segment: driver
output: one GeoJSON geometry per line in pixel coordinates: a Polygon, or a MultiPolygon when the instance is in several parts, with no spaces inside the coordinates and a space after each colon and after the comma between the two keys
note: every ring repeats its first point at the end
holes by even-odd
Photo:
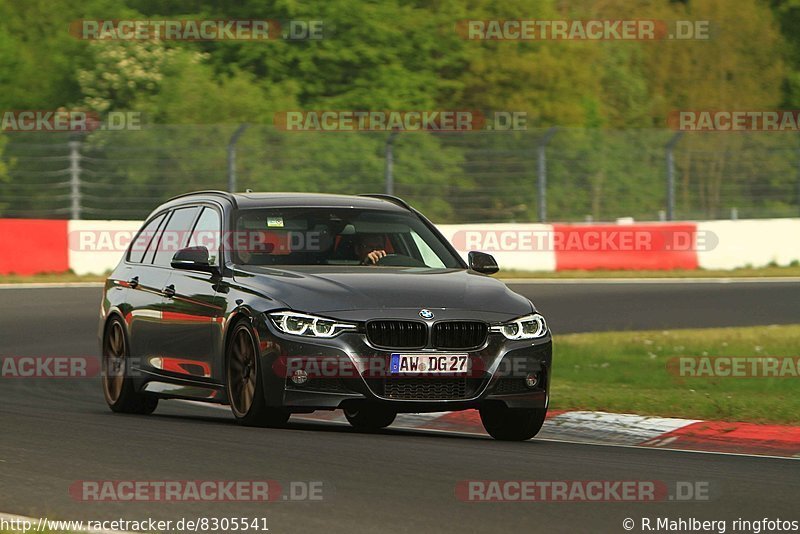
{"type": "Polygon", "coordinates": [[[384,249],[384,241],[383,236],[375,234],[358,234],[355,243],[355,251],[358,258],[362,265],[376,265],[379,260],[387,255],[384,249]]]}

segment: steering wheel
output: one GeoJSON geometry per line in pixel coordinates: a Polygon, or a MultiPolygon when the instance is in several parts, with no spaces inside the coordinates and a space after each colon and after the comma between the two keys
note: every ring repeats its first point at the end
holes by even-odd
{"type": "Polygon", "coordinates": [[[423,262],[411,257],[399,254],[388,254],[378,260],[375,264],[379,266],[391,266],[414,267],[427,267],[427,265],[423,262]]]}

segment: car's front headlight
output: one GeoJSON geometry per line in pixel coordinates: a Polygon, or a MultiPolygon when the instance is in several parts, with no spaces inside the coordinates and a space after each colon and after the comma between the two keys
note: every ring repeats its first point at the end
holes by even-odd
{"type": "Polygon", "coordinates": [[[537,313],[532,315],[522,317],[506,323],[492,326],[490,331],[502,333],[508,339],[514,340],[539,338],[544,336],[548,330],[546,322],[542,315],[537,313]]]}
{"type": "Polygon", "coordinates": [[[347,323],[343,323],[335,320],[302,313],[287,311],[281,311],[268,314],[275,326],[281,331],[288,334],[307,337],[330,338],[334,337],[343,331],[356,329],[358,325],[347,323]]]}

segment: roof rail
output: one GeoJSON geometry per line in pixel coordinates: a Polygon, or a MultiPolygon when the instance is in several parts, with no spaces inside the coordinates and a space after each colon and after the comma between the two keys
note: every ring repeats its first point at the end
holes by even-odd
{"type": "Polygon", "coordinates": [[[198,195],[216,195],[224,197],[232,202],[235,206],[237,205],[236,200],[234,194],[229,192],[218,190],[200,190],[202,191],[197,191],[185,193],[175,196],[166,201],[169,202],[181,198],[198,195]]]}
{"type": "Polygon", "coordinates": [[[415,210],[405,201],[397,196],[385,194],[359,194],[358,196],[375,198],[387,201],[411,211],[415,210]]]}

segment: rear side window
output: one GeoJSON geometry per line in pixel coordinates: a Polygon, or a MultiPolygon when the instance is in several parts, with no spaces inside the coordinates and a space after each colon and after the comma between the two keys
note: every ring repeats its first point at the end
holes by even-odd
{"type": "Polygon", "coordinates": [[[129,248],[127,260],[132,263],[141,263],[148,249],[159,226],[166,215],[162,214],[153,219],[144,226],[134,240],[129,248]]]}
{"type": "Polygon", "coordinates": [[[219,255],[221,239],[221,221],[219,213],[215,209],[205,206],[196,224],[189,241],[188,246],[205,246],[209,251],[209,263],[215,266],[219,265],[219,255]]]}
{"type": "Polygon", "coordinates": [[[172,258],[177,251],[184,247],[188,239],[188,235],[199,209],[200,208],[196,207],[181,208],[174,210],[164,230],[161,234],[153,263],[160,266],[170,266],[172,258]]]}

